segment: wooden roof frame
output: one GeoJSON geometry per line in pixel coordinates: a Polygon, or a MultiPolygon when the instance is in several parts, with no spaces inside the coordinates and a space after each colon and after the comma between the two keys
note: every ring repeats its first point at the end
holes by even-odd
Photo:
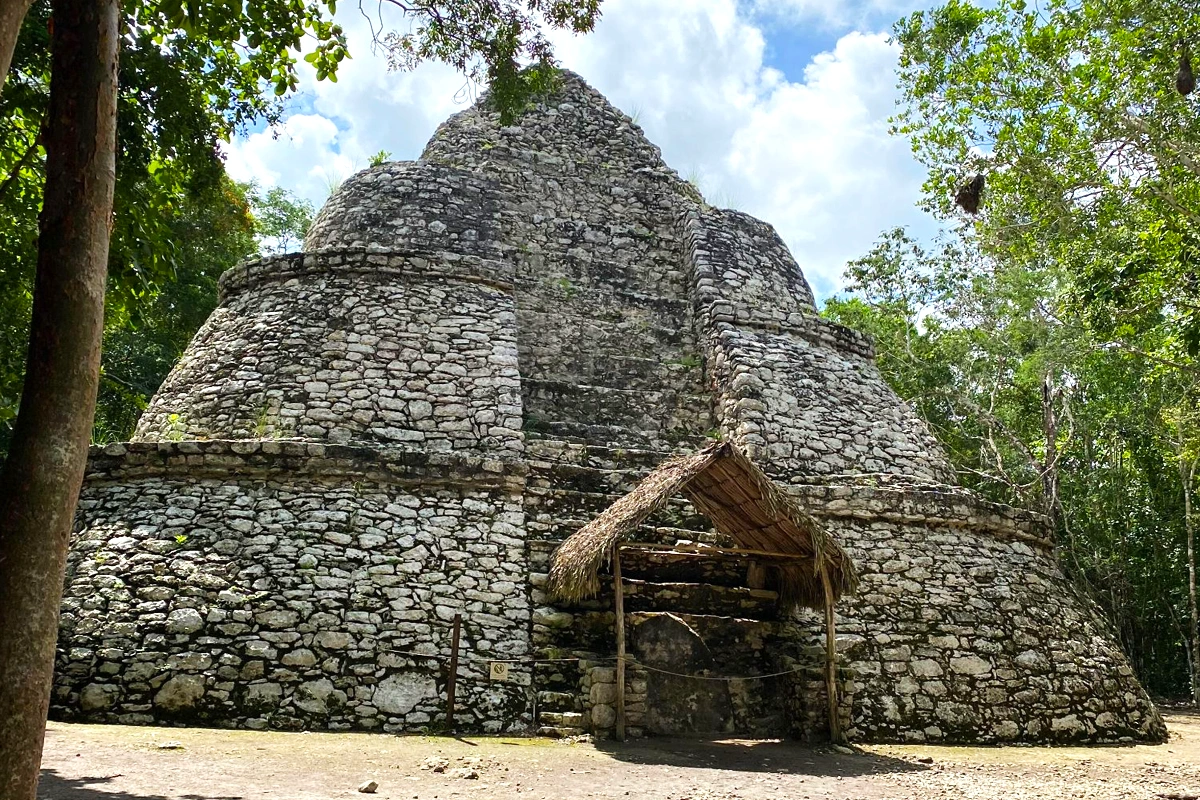
{"type": "MultiPolygon", "coordinates": [[[[743,555],[750,560],[775,561],[780,573],[780,603],[786,608],[803,606],[821,610],[827,603],[825,584],[827,580],[834,600],[856,589],[857,578],[853,563],[840,544],[731,442],[715,442],[697,453],[672,459],[657,467],[632,490],[567,539],[552,554],[548,588],[552,595],[570,603],[595,595],[600,589],[599,569],[608,562],[615,546],[627,541],[650,515],[679,493],[710,519],[716,529],[734,540],[739,548],[711,548],[713,554],[743,555]]],[[[707,548],[695,548],[701,554],[707,548]]]]}

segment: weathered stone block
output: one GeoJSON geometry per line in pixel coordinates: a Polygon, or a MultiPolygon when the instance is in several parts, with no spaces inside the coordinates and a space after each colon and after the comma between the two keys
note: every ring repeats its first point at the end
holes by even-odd
{"type": "Polygon", "coordinates": [[[416,674],[395,674],[384,679],[375,689],[371,702],[384,713],[395,715],[403,715],[413,711],[419,704],[437,699],[437,686],[432,677],[416,674]]]}
{"type": "Polygon", "coordinates": [[[959,674],[976,676],[986,674],[992,670],[992,665],[989,661],[978,656],[971,656],[952,658],[950,662],[951,671],[959,674]]]}
{"type": "Polygon", "coordinates": [[[205,678],[200,675],[183,674],[171,677],[154,696],[154,703],[155,707],[172,714],[185,712],[193,709],[200,703],[205,693],[205,678]]]}
{"type": "Polygon", "coordinates": [[[200,631],[204,626],[204,619],[196,609],[190,608],[173,610],[167,617],[167,629],[169,633],[190,634],[200,631]]]}
{"type": "Polygon", "coordinates": [[[110,709],[115,703],[120,692],[119,687],[109,684],[89,684],[82,689],[79,702],[81,710],[88,712],[102,711],[110,709]]]}

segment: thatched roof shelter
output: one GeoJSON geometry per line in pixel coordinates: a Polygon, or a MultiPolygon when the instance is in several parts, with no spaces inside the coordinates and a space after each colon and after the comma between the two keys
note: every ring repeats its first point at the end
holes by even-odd
{"type": "Polygon", "coordinates": [[[630,492],[562,543],[552,556],[549,580],[550,593],[570,603],[596,594],[600,587],[598,571],[608,561],[615,545],[633,535],[645,519],[680,492],[723,533],[733,539],[740,548],[723,551],[771,564],[778,569],[780,602],[785,609],[801,606],[820,609],[826,606],[826,593],[822,573],[827,576],[833,599],[854,591],[857,581],[852,561],[839,544],[790,497],[730,442],[717,442],[694,454],[669,460],[653,471],[630,492]]]}

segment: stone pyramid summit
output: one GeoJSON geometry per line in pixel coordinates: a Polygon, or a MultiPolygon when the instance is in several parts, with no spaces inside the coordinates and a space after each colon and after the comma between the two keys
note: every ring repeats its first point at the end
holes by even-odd
{"type": "MultiPolygon", "coordinates": [[[[148,407],[131,442],[97,448],[92,454],[69,563],[53,714],[64,718],[133,723],[187,721],[255,728],[433,731],[444,725],[453,620],[461,619],[456,724],[469,731],[609,732],[614,722],[614,638],[610,596],[564,606],[545,592],[547,565],[556,545],[611,504],[669,454],[696,451],[717,436],[735,444],[841,542],[858,567],[860,589],[838,607],[840,714],[852,741],[1159,741],[1166,729],[1095,608],[1064,578],[1042,517],[982,501],[961,487],[934,437],[879,376],[869,338],[818,318],[809,284],[774,228],[743,213],[713,208],[669,167],[638,126],[575,75],[563,72],[560,90],[504,128],[484,100],[441,124],[418,161],[385,163],[349,178],[324,205],[301,252],[245,264],[222,276],[220,303],[148,407]]],[[[623,560],[631,661],[625,690],[631,733],[738,733],[820,739],[827,732],[819,613],[780,614],[769,569],[710,557],[647,549],[623,560]]],[[[638,532],[643,543],[721,546],[725,541],[689,503],[676,499],[657,511],[638,532]]]]}

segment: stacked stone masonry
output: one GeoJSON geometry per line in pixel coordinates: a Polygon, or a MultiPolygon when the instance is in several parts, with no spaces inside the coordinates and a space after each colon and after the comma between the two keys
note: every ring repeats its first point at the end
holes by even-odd
{"type": "MultiPolygon", "coordinates": [[[[53,714],[62,718],[134,723],[191,722],[244,727],[411,731],[443,728],[453,619],[463,620],[456,721],[462,731],[610,732],[615,722],[615,648],[611,585],[594,599],[566,608],[545,594],[546,571],[555,545],[628,491],[660,460],[721,435],[739,445],[803,503],[852,553],[862,588],[838,607],[840,714],[851,739],[866,741],[1114,741],[1162,739],[1163,723],[1092,605],[1062,576],[1041,517],[981,501],[959,487],[935,439],[880,378],[869,338],[821,319],[801,270],[771,226],[740,213],[714,209],[669,167],[636,125],[576,76],[565,72],[560,91],[505,127],[483,100],[440,126],[420,160],[375,166],[344,182],[319,215],[301,253],[249,263],[222,276],[220,304],[146,410],[132,442],[93,450],[67,576],[53,714]]],[[[625,685],[630,732],[824,737],[821,618],[816,611],[780,616],[769,571],[714,558],[631,551],[623,557],[631,658],[625,685]]],[[[649,542],[728,544],[687,502],[677,499],[654,514],[637,537],[649,542]]]]}
{"type": "Polygon", "coordinates": [[[243,267],[222,277],[223,303],[206,323],[139,421],[135,441],[225,438],[236,439],[287,438],[383,446],[407,443],[431,450],[518,455],[521,449],[521,405],[512,292],[503,269],[478,259],[388,254],[358,250],[279,257],[243,267]]]}

